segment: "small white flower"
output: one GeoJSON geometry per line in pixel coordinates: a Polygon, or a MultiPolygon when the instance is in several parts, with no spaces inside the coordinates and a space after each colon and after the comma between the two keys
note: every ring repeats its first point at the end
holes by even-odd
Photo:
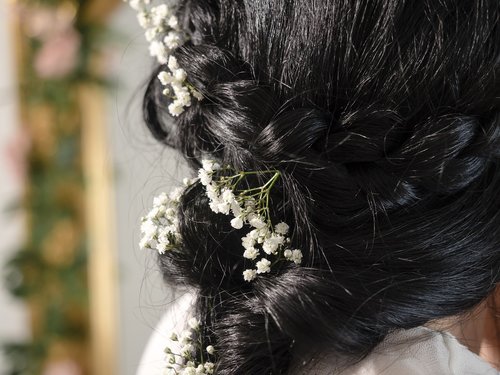
{"type": "Polygon", "coordinates": [[[167,24],[167,25],[173,29],[178,29],[179,27],[178,17],[172,16],[168,19],[167,24]]]}
{"type": "Polygon", "coordinates": [[[184,190],[182,187],[178,187],[171,191],[170,195],[169,193],[169,198],[174,202],[179,202],[184,190]]]}
{"type": "Polygon", "coordinates": [[[172,71],[174,71],[180,68],[179,67],[177,60],[175,56],[169,56],[168,63],[168,68],[172,71]]]}
{"type": "Polygon", "coordinates": [[[188,187],[194,184],[197,180],[196,178],[183,178],[183,185],[186,187],[188,187]]]}
{"type": "Polygon", "coordinates": [[[283,253],[285,258],[289,260],[291,260],[291,259],[293,255],[292,251],[289,249],[288,249],[283,252],[285,253],[283,253]]]}
{"type": "Polygon", "coordinates": [[[258,235],[257,242],[261,244],[264,243],[264,242],[270,235],[271,234],[269,228],[266,226],[263,227],[257,230],[258,231],[258,235]]]}
{"type": "Polygon", "coordinates": [[[244,251],[243,256],[244,258],[252,260],[255,260],[259,254],[259,250],[255,248],[249,248],[244,251]]]}
{"type": "Polygon", "coordinates": [[[235,198],[234,194],[232,190],[227,188],[223,188],[221,192],[222,194],[222,200],[226,203],[232,204],[235,199],[235,198]]]}
{"type": "Polygon", "coordinates": [[[291,259],[294,263],[299,264],[301,264],[303,255],[302,254],[301,250],[300,250],[297,249],[292,251],[292,255],[291,259]]]}
{"type": "Polygon", "coordinates": [[[168,194],[164,192],[162,192],[162,193],[153,199],[153,205],[156,206],[166,205],[169,203],[168,194]]]}
{"type": "Polygon", "coordinates": [[[180,33],[175,31],[170,31],[168,33],[163,40],[165,46],[171,50],[178,48],[183,42],[183,39],[180,33]]]}
{"type": "Polygon", "coordinates": [[[243,226],[243,219],[242,221],[241,217],[236,217],[232,219],[230,223],[233,228],[237,229],[241,229],[243,226]]]}
{"type": "MultiPolygon", "coordinates": [[[[175,80],[182,82],[186,80],[187,75],[185,71],[185,70],[178,68],[180,69],[176,69],[173,73],[173,76],[175,80]]],[[[189,93],[186,88],[187,95],[189,96],[189,93]]]]}
{"type": "Polygon", "coordinates": [[[287,234],[289,230],[289,226],[285,223],[283,222],[279,222],[281,223],[276,224],[275,228],[275,232],[279,234],[285,235],[287,234]]]}
{"type": "Polygon", "coordinates": [[[137,19],[140,26],[145,29],[149,28],[151,24],[151,21],[148,13],[144,11],[142,11],[137,14],[137,19]]]}
{"type": "Polygon", "coordinates": [[[154,223],[152,220],[146,220],[142,222],[141,227],[140,229],[144,236],[150,239],[157,235],[157,231],[158,233],[158,228],[154,223]]]}
{"type": "Polygon", "coordinates": [[[158,74],[158,78],[164,86],[168,85],[172,82],[174,78],[173,78],[172,74],[171,74],[167,72],[163,71],[158,74]]]}
{"type": "Polygon", "coordinates": [[[175,364],[176,362],[176,360],[175,355],[171,354],[167,354],[165,358],[165,361],[170,364],[175,364]]]}
{"type": "Polygon", "coordinates": [[[206,347],[206,352],[210,355],[214,355],[215,351],[215,350],[214,346],[210,345],[206,347]]]}
{"type": "Polygon", "coordinates": [[[180,354],[181,352],[181,356],[186,357],[190,356],[194,352],[194,348],[195,349],[193,345],[189,343],[189,344],[184,345],[181,349],[180,354]]]}
{"type": "Polygon", "coordinates": [[[206,159],[202,160],[202,168],[206,171],[210,173],[218,170],[221,168],[219,164],[213,160],[209,160],[206,159]]]}
{"type": "Polygon", "coordinates": [[[250,249],[254,247],[256,243],[256,239],[250,234],[253,232],[251,232],[246,235],[247,236],[242,237],[242,246],[246,249],[250,249]]]}
{"type": "Polygon", "coordinates": [[[215,366],[214,363],[210,362],[206,362],[204,365],[205,369],[208,375],[209,374],[213,374],[215,366]]]}
{"type": "Polygon", "coordinates": [[[191,342],[192,340],[193,332],[190,330],[183,330],[180,335],[179,338],[179,340],[182,345],[186,345],[186,344],[191,342]]]}
{"type": "Polygon", "coordinates": [[[189,94],[188,90],[185,88],[181,88],[181,90],[174,91],[176,99],[176,103],[177,102],[184,107],[188,107],[191,106],[191,97],[189,94]]]}
{"type": "Polygon", "coordinates": [[[269,273],[270,271],[271,262],[267,259],[263,258],[261,260],[256,263],[257,271],[255,271],[259,274],[264,273],[269,273]]]}
{"type": "Polygon", "coordinates": [[[157,6],[150,9],[151,17],[151,21],[153,25],[157,27],[162,25],[165,21],[170,12],[168,7],[166,4],[162,4],[157,6]]]}
{"type": "Polygon", "coordinates": [[[159,254],[165,254],[165,253],[169,248],[169,243],[165,242],[159,242],[156,247],[157,250],[159,254]]]}
{"type": "Polygon", "coordinates": [[[205,169],[200,169],[198,172],[198,178],[199,178],[202,185],[207,186],[211,184],[212,180],[212,176],[210,172],[209,172],[205,169]]]}
{"type": "Polygon", "coordinates": [[[154,28],[148,28],[145,32],[146,41],[151,42],[157,37],[161,30],[162,29],[154,28]]]}
{"type": "Polygon", "coordinates": [[[148,238],[144,237],[140,240],[139,245],[141,249],[151,249],[151,242],[148,238]]]}
{"type": "Polygon", "coordinates": [[[191,92],[194,97],[199,101],[203,100],[203,98],[204,98],[202,94],[194,89],[191,89],[191,92]]]}
{"type": "Polygon", "coordinates": [[[198,375],[205,374],[205,369],[203,365],[201,364],[200,363],[196,369],[196,374],[198,375]]]}
{"type": "Polygon", "coordinates": [[[285,239],[282,235],[276,234],[272,234],[271,237],[265,239],[262,246],[264,251],[268,254],[274,254],[278,251],[279,246],[283,244],[285,239]]]}
{"type": "Polygon", "coordinates": [[[259,229],[266,227],[266,224],[262,217],[256,215],[250,219],[249,224],[254,227],[254,228],[259,229]]]}
{"type": "Polygon", "coordinates": [[[229,204],[225,202],[221,201],[218,205],[218,212],[228,215],[227,214],[231,213],[230,212],[230,204],[229,204]]]}
{"type": "Polygon", "coordinates": [[[244,280],[249,282],[255,279],[257,272],[257,270],[249,269],[245,269],[247,270],[243,271],[243,276],[244,280]]]}
{"type": "MultiPolygon", "coordinates": [[[[209,182],[206,186],[205,184],[206,192],[206,193],[210,200],[218,201],[220,200],[216,185],[212,183],[211,175],[209,175],[208,174],[209,182]]],[[[207,173],[206,170],[205,173],[207,173]]]]}
{"type": "Polygon", "coordinates": [[[162,42],[154,40],[155,41],[152,41],[149,47],[149,51],[151,56],[157,58],[159,62],[163,64],[166,63],[167,59],[167,51],[165,46],[162,42]]]}
{"type": "Polygon", "coordinates": [[[165,210],[165,216],[168,220],[173,221],[176,219],[177,212],[174,208],[170,207],[169,208],[165,210]]]}
{"type": "Polygon", "coordinates": [[[176,117],[178,116],[184,112],[184,108],[180,103],[176,102],[169,104],[168,108],[169,112],[172,116],[176,117]]]}
{"type": "Polygon", "coordinates": [[[199,319],[197,319],[193,317],[188,320],[188,324],[191,328],[191,329],[195,330],[199,329],[200,324],[198,320],[199,319]]]}
{"type": "Polygon", "coordinates": [[[260,235],[258,230],[255,229],[251,231],[247,234],[247,237],[254,239],[252,240],[256,240],[258,239],[260,235]]]}
{"type": "Polygon", "coordinates": [[[236,217],[240,217],[240,218],[244,223],[245,216],[241,208],[241,207],[236,200],[231,203],[231,211],[235,218],[236,217]]]}
{"type": "Polygon", "coordinates": [[[182,372],[182,375],[196,375],[196,368],[189,366],[190,367],[186,367],[182,372]]]}
{"type": "Polygon", "coordinates": [[[215,201],[211,201],[209,204],[210,209],[215,213],[219,213],[219,204],[215,201]]]}

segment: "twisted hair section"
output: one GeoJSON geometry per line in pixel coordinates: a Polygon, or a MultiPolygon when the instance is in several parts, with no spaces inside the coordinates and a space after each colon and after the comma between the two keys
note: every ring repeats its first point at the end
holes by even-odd
{"type": "Polygon", "coordinates": [[[282,177],[271,192],[272,220],[289,222],[292,244],[305,254],[302,266],[287,262],[249,284],[240,277],[245,265],[241,249],[242,232],[231,227],[226,216],[211,212],[203,186],[198,182],[187,189],[180,202],[180,229],[183,247],[158,257],[167,283],[194,286],[198,294],[197,314],[203,324],[203,341],[218,348],[217,374],[282,374],[299,371],[293,363],[326,349],[355,361],[366,355],[393,330],[412,328],[440,318],[465,313],[485,299],[497,284],[500,272],[500,73],[500,3],[496,0],[351,1],[277,0],[188,0],[181,2],[179,17],[192,38],[174,54],[192,86],[204,96],[174,120],[168,115],[165,95],[154,71],[144,99],[144,119],[155,138],[181,152],[194,170],[207,155],[237,170],[279,170],[282,177]]]}

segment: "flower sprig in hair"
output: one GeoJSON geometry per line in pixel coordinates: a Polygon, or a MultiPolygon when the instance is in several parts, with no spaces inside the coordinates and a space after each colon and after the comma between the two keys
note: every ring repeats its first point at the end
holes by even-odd
{"type": "MultiPolygon", "coordinates": [[[[182,187],[177,187],[170,194],[162,193],[153,199],[153,207],[148,214],[141,219],[141,229],[142,237],[140,243],[141,249],[153,249],[162,254],[169,250],[179,247],[182,239],[178,229],[178,207],[181,195],[185,189],[182,187]]],[[[190,185],[195,181],[188,179],[184,179],[185,188],[190,185]]]]}
{"type": "Polygon", "coordinates": [[[183,45],[188,39],[188,35],[180,26],[179,21],[176,15],[177,7],[177,2],[171,0],[156,6],[151,6],[154,0],[123,0],[128,2],[131,7],[138,12],[137,18],[140,25],[145,31],[146,40],[150,43],[149,48],[150,55],[156,58],[159,63],[168,67],[168,71],[163,71],[159,73],[158,78],[165,87],[163,94],[173,100],[168,109],[172,116],[178,116],[184,112],[185,108],[191,106],[193,97],[199,100],[203,100],[203,96],[191,85],[187,81],[186,71],[179,66],[174,56],[172,56],[173,51],[183,45]]]}
{"type": "Polygon", "coordinates": [[[243,257],[254,262],[254,267],[247,269],[242,273],[245,281],[253,281],[258,274],[269,273],[273,265],[283,259],[299,264],[302,262],[302,250],[290,248],[290,238],[288,237],[289,225],[283,222],[273,225],[271,220],[269,207],[271,190],[281,176],[281,172],[276,170],[258,171],[241,171],[233,173],[217,175],[220,170],[230,171],[230,168],[222,168],[218,163],[208,160],[204,160],[203,165],[198,174],[201,183],[205,186],[207,195],[210,201],[210,207],[213,212],[228,215],[232,215],[231,226],[236,229],[241,229],[245,226],[252,228],[242,239],[243,257]],[[269,176],[266,182],[261,186],[253,188],[241,189],[240,184],[250,175],[269,176]]]}
{"type": "MultiPolygon", "coordinates": [[[[281,176],[281,172],[277,170],[253,171],[235,171],[228,167],[222,167],[217,162],[210,160],[202,160],[202,167],[198,172],[198,180],[185,179],[184,184],[188,186],[198,181],[205,187],[211,211],[220,214],[231,215],[230,225],[239,231],[246,226],[250,229],[241,240],[243,251],[242,257],[249,262],[253,262],[253,266],[244,270],[243,275],[244,280],[251,281],[255,279],[257,275],[271,272],[272,266],[283,260],[301,264],[303,255],[301,250],[290,248],[289,226],[286,222],[272,223],[270,212],[270,195],[271,191],[281,176]],[[243,188],[243,182],[250,176],[269,176],[261,187],[243,188]]],[[[167,251],[181,247],[182,238],[178,228],[178,213],[179,201],[184,189],[184,187],[174,189],[170,194],[163,193],[154,199],[152,210],[143,218],[141,227],[142,237],[140,244],[141,248],[154,249],[163,254],[167,251]]]]}
{"type": "Polygon", "coordinates": [[[165,360],[167,364],[164,375],[208,375],[213,374],[215,369],[215,348],[211,345],[204,347],[200,337],[200,326],[199,321],[195,318],[188,319],[188,328],[180,333],[172,332],[169,339],[175,344],[166,347],[164,351],[166,355],[165,360]],[[200,359],[196,359],[196,352],[198,348],[200,355],[200,359]]]}

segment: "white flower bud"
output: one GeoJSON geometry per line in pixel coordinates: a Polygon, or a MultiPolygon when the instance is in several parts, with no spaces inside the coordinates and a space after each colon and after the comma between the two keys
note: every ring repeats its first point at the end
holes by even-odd
{"type": "Polygon", "coordinates": [[[287,234],[289,230],[289,226],[285,223],[283,222],[279,222],[281,223],[276,224],[275,228],[275,232],[279,234],[285,235],[287,234]]]}
{"type": "Polygon", "coordinates": [[[241,229],[243,226],[243,219],[242,221],[241,217],[236,217],[232,219],[231,222],[230,221],[232,227],[236,229],[241,229]]]}
{"type": "Polygon", "coordinates": [[[252,269],[248,269],[243,272],[243,276],[244,280],[249,282],[250,281],[254,280],[256,276],[257,272],[257,271],[252,269]]]}
{"type": "Polygon", "coordinates": [[[211,345],[210,345],[206,347],[206,350],[209,355],[214,355],[215,351],[215,348],[211,345]]]}
{"type": "Polygon", "coordinates": [[[186,345],[182,347],[180,352],[182,357],[187,357],[191,356],[194,351],[194,346],[191,344],[186,344],[186,345]]]}

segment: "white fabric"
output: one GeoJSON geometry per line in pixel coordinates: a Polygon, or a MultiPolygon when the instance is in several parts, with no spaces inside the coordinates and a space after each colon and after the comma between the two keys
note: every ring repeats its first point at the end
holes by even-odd
{"type": "Polygon", "coordinates": [[[168,346],[173,349],[176,345],[169,338],[171,332],[176,332],[180,333],[184,329],[189,316],[193,301],[193,294],[188,293],[184,293],[173,302],[165,313],[152,334],[144,351],[136,373],[138,375],[162,375],[166,366],[164,349],[168,346]]]}
{"type": "Polygon", "coordinates": [[[325,356],[316,364],[308,364],[292,373],[296,375],[303,374],[328,375],[332,374],[347,375],[496,375],[500,373],[480,357],[458,342],[455,337],[448,333],[435,331],[425,327],[420,327],[396,332],[390,335],[367,357],[357,364],[341,372],[333,371],[336,367],[333,356],[325,356]]]}
{"type": "MultiPolygon", "coordinates": [[[[419,327],[414,329],[396,332],[390,335],[367,357],[356,365],[349,368],[340,373],[336,369],[335,361],[333,356],[323,355],[321,360],[313,360],[296,367],[295,371],[290,372],[294,375],[330,375],[334,374],[343,375],[499,375],[500,373],[481,358],[462,345],[449,333],[436,331],[425,327],[419,327]]],[[[192,295],[186,294],[175,303],[167,312],[153,333],[145,350],[138,370],[137,375],[161,375],[165,366],[163,349],[168,345],[172,344],[168,339],[168,335],[172,330],[181,331],[190,315],[189,314],[193,299],[192,295]]]]}

